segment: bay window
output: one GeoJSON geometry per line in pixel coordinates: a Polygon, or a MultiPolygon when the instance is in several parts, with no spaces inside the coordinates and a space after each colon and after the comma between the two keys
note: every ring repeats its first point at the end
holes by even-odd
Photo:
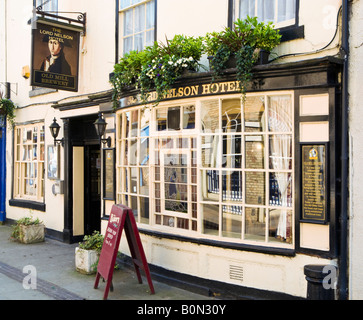
{"type": "Polygon", "coordinates": [[[248,94],[243,103],[241,96],[202,98],[185,103],[162,105],[155,107],[139,107],[119,111],[117,116],[118,144],[118,157],[117,164],[118,176],[117,201],[132,208],[137,219],[144,227],[174,234],[186,234],[191,237],[213,239],[231,242],[273,246],[291,246],[293,242],[293,225],[294,218],[293,201],[294,166],[293,153],[294,144],[293,121],[293,98],[291,92],[268,94],[248,94]]]}

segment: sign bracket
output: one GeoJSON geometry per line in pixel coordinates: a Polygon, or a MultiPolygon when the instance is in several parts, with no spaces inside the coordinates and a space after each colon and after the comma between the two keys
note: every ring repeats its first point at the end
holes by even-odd
{"type": "Polygon", "coordinates": [[[70,12],[50,11],[44,11],[42,10],[42,6],[38,6],[35,10],[35,13],[43,17],[48,17],[66,21],[70,25],[74,24],[75,22],[76,26],[83,28],[82,29],[81,36],[85,36],[86,34],[86,13],[78,12],[70,12]],[[62,16],[58,15],[59,13],[64,14],[73,14],[78,15],[76,19],[62,16]]]}

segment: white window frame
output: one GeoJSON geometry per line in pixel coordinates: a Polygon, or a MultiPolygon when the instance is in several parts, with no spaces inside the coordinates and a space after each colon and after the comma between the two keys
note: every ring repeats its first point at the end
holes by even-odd
{"type": "MultiPolygon", "coordinates": [[[[265,102],[265,117],[263,121],[264,127],[263,131],[251,132],[244,129],[246,124],[251,126],[253,122],[245,122],[243,113],[244,107],[241,101],[241,132],[222,132],[222,101],[232,99],[240,99],[240,95],[236,94],[211,97],[201,97],[194,100],[183,99],[178,102],[162,102],[156,107],[150,108],[149,121],[149,150],[150,158],[147,167],[149,171],[149,216],[148,221],[142,221],[142,217],[137,213],[137,222],[142,224],[145,229],[188,236],[196,239],[200,238],[232,243],[279,248],[293,248],[295,244],[295,201],[293,192],[294,188],[295,170],[294,157],[292,156],[290,169],[279,169],[269,167],[269,160],[272,156],[269,150],[269,138],[275,135],[289,135],[291,139],[291,154],[294,155],[295,144],[294,137],[294,127],[287,131],[273,132],[268,129],[268,98],[275,96],[289,96],[291,103],[291,120],[294,124],[294,91],[277,91],[271,92],[248,93],[246,97],[263,97],[265,102]],[[196,157],[195,173],[196,177],[191,180],[191,166],[188,164],[188,213],[184,213],[165,210],[164,164],[164,155],[169,153],[178,154],[187,154],[189,164],[194,160],[190,157],[196,157]],[[241,135],[241,146],[242,162],[241,167],[223,167],[223,152],[218,152],[218,160],[214,166],[207,167],[202,164],[202,137],[216,137],[221,145],[224,136],[232,136],[241,135]],[[191,106],[195,104],[195,129],[170,130],[158,131],[156,114],[158,109],[163,108],[191,106]],[[286,173],[291,182],[288,205],[270,201],[275,192],[270,185],[270,175],[277,172],[286,173]],[[247,166],[246,161],[246,141],[255,141],[256,136],[264,138],[264,166],[260,168],[247,166]],[[214,132],[202,131],[202,102],[211,100],[218,100],[219,124],[214,132]],[[263,175],[264,194],[262,203],[247,202],[246,181],[246,176],[254,171],[263,175]],[[289,216],[289,223],[286,227],[291,231],[289,242],[277,240],[269,233],[270,219],[280,216],[284,209],[289,216]],[[242,177],[242,194],[232,198],[223,196],[222,191],[223,187],[222,176],[223,172],[239,172],[242,177]],[[264,219],[264,235],[256,239],[251,237],[252,233],[246,231],[247,219],[251,213],[245,209],[256,210],[259,219],[264,219]],[[219,175],[219,192],[204,198],[201,190],[206,181],[203,172],[214,169],[219,175]],[[220,211],[214,216],[218,225],[217,231],[208,233],[204,231],[204,219],[202,210],[204,205],[217,205],[220,211]],[[161,139],[177,139],[186,138],[190,140],[195,139],[193,150],[180,148],[174,145],[163,147],[160,143],[161,139]],[[232,236],[224,225],[224,219],[241,221],[241,237],[232,236]],[[178,217],[189,221],[187,230],[177,225],[178,217]],[[197,201],[191,199],[192,189],[196,185],[197,201]],[[172,216],[174,223],[169,226],[167,222],[172,216]],[[194,215],[190,208],[194,205],[194,215]],[[160,159],[157,162],[156,153],[160,159]],[[156,196],[156,191],[161,192],[156,196]]],[[[139,192],[130,192],[130,170],[135,167],[139,169],[140,165],[124,165],[125,154],[124,141],[134,139],[125,137],[125,123],[121,121],[124,113],[137,109],[142,110],[145,106],[118,110],[117,119],[117,135],[118,139],[117,160],[117,202],[125,204],[126,197],[131,200],[130,195],[138,198],[138,206],[140,197],[148,196],[139,192]],[[128,170],[128,190],[125,189],[125,169],[128,170]]],[[[140,133],[140,112],[137,139],[141,140],[140,133]]],[[[139,186],[140,173],[137,169],[137,186],[139,186]]]]}
{"type": "MultiPolygon", "coordinates": [[[[295,2],[295,7],[294,18],[279,22],[277,21],[278,15],[278,4],[279,0],[267,0],[270,1],[274,1],[274,21],[270,21],[274,24],[275,28],[282,28],[295,25],[297,22],[297,15],[296,17],[297,12],[298,0],[294,0],[295,2]]],[[[234,21],[239,18],[240,18],[240,0],[234,0],[234,21]]],[[[254,0],[255,2],[255,6],[254,15],[252,16],[257,16],[259,19],[258,14],[258,5],[259,1],[258,0],[254,0]]],[[[269,21],[265,21],[263,22],[267,22],[269,21]]],[[[259,21],[261,20],[260,18],[259,21]]]]}
{"type": "Polygon", "coordinates": [[[13,176],[14,180],[13,197],[14,199],[29,200],[41,202],[44,200],[44,190],[45,182],[44,184],[45,172],[45,154],[44,123],[33,123],[35,124],[21,125],[14,128],[15,135],[14,136],[14,169],[13,176]],[[33,180],[31,182],[36,184],[35,189],[36,191],[34,195],[26,193],[25,182],[27,180],[33,180]],[[37,176],[35,177],[28,177],[25,169],[27,165],[31,165],[36,168],[37,176]],[[25,140],[24,138],[28,131],[32,131],[32,136],[30,140],[25,140]],[[34,128],[37,128],[37,140],[34,144],[33,136],[34,128]],[[34,146],[36,146],[37,157],[34,160],[34,146]],[[17,141],[19,129],[20,131],[19,141],[17,141]]]}
{"type": "MultiPolygon", "coordinates": [[[[120,25],[121,51],[123,55],[129,51],[125,51],[124,42],[125,38],[132,38],[132,46],[131,50],[135,50],[135,43],[134,39],[136,34],[144,34],[144,41],[143,45],[144,49],[147,45],[149,45],[146,41],[146,36],[148,32],[155,31],[156,25],[156,19],[154,18],[153,28],[146,28],[147,24],[147,16],[146,12],[147,4],[153,1],[154,3],[154,12],[156,9],[156,0],[132,0],[132,4],[126,7],[122,7],[122,1],[120,1],[120,6],[119,10],[120,18],[120,25]],[[136,33],[134,24],[135,20],[135,8],[139,7],[144,5],[145,9],[145,17],[144,26],[145,26],[144,30],[140,31],[136,33]],[[132,33],[125,36],[124,27],[124,21],[126,12],[132,9],[133,23],[133,28],[132,33]]],[[[154,34],[154,38],[152,42],[156,40],[154,34]]]]}

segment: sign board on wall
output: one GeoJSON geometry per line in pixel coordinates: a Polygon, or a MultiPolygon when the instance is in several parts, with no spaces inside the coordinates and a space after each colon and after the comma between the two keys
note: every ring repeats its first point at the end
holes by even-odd
{"type": "Polygon", "coordinates": [[[328,191],[327,187],[328,183],[327,150],[327,144],[302,144],[302,184],[301,188],[302,192],[302,221],[314,223],[326,223],[328,218],[328,191]]]}
{"type": "Polygon", "coordinates": [[[56,20],[37,21],[37,27],[33,29],[32,44],[32,58],[31,85],[69,91],[78,91],[78,76],[79,54],[79,46],[80,32],[75,30],[64,27],[64,24],[57,24],[56,20]]]}

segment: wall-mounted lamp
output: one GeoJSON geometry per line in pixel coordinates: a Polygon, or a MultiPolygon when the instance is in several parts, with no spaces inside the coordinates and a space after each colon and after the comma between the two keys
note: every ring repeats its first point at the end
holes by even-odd
{"type": "Polygon", "coordinates": [[[56,139],[58,135],[60,128],[59,124],[56,122],[56,118],[54,118],[53,121],[53,123],[49,126],[52,136],[54,139],[54,147],[58,143],[62,145],[64,148],[64,138],[60,139],[56,139]]]}
{"type": "Polygon", "coordinates": [[[103,144],[107,143],[107,147],[110,148],[111,146],[111,137],[109,137],[106,139],[102,139],[103,134],[104,135],[107,124],[107,122],[102,118],[102,114],[100,111],[98,115],[99,116],[97,120],[94,123],[97,134],[98,135],[100,139],[100,143],[104,143],[103,144]]]}

